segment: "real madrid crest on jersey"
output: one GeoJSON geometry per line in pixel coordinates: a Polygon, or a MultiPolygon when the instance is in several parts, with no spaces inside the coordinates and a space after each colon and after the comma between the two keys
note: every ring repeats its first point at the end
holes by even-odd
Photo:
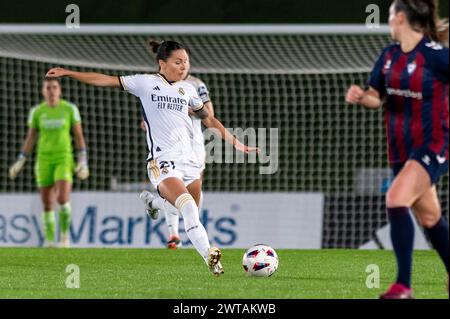
{"type": "Polygon", "coordinates": [[[407,65],[407,70],[409,75],[411,75],[415,70],[417,66],[416,61],[413,61],[407,65]]]}
{"type": "Polygon", "coordinates": [[[184,89],[181,87],[180,87],[178,91],[181,95],[184,95],[185,93],[184,89]]]}

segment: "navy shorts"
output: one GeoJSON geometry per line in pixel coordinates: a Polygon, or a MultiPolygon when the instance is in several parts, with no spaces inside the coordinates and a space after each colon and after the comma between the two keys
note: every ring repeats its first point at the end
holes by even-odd
{"type": "MultiPolygon", "coordinates": [[[[439,180],[441,176],[445,175],[448,171],[449,167],[448,159],[435,153],[428,149],[424,148],[413,152],[409,158],[410,160],[414,160],[421,164],[427,172],[430,177],[432,184],[436,184],[439,180]]],[[[396,177],[403,167],[405,163],[397,163],[392,165],[394,177],[396,177]]]]}

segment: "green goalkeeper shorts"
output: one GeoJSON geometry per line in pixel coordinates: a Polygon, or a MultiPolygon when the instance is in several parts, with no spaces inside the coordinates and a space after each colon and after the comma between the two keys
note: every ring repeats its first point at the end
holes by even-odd
{"type": "Polygon", "coordinates": [[[57,161],[53,161],[37,160],[35,167],[35,175],[38,188],[54,185],[56,181],[60,181],[62,180],[70,182],[73,182],[74,164],[73,158],[64,158],[57,161]]]}

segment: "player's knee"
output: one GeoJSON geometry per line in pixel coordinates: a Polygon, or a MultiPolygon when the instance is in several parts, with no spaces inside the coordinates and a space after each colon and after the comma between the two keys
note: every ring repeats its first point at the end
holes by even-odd
{"type": "Polygon", "coordinates": [[[409,207],[408,201],[404,198],[400,192],[391,189],[387,192],[386,197],[386,207],[390,208],[401,207],[409,207]]]}
{"type": "Polygon", "coordinates": [[[69,196],[66,194],[60,194],[59,196],[58,194],[57,201],[59,205],[63,205],[69,202],[70,200],[69,196]]]}
{"type": "Polygon", "coordinates": [[[419,224],[425,228],[431,228],[435,226],[437,224],[441,217],[441,215],[438,211],[438,213],[433,213],[417,214],[416,216],[419,223],[419,224]]]}
{"type": "Polygon", "coordinates": [[[182,213],[186,228],[188,229],[191,225],[198,224],[200,221],[199,217],[198,208],[192,196],[188,193],[184,193],[178,197],[175,203],[175,207],[182,213]]]}

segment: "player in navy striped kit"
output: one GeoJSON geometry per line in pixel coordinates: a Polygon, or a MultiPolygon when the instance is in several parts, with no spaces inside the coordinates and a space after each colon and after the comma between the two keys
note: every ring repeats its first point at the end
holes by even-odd
{"type": "Polygon", "coordinates": [[[448,155],[449,112],[448,105],[449,52],[443,43],[448,41],[448,27],[437,16],[437,3],[433,0],[395,0],[390,8],[389,23],[393,39],[399,42],[385,48],[377,61],[370,76],[368,89],[364,90],[355,85],[351,86],[346,95],[346,102],[360,104],[368,108],[375,109],[384,106],[389,158],[389,162],[395,177],[386,197],[387,210],[391,228],[391,237],[398,265],[398,274],[396,282],[380,297],[384,299],[408,299],[413,298],[411,286],[412,259],[414,236],[414,225],[410,212],[411,208],[449,272],[449,226],[442,213],[435,185],[441,176],[448,172],[448,155]]]}

